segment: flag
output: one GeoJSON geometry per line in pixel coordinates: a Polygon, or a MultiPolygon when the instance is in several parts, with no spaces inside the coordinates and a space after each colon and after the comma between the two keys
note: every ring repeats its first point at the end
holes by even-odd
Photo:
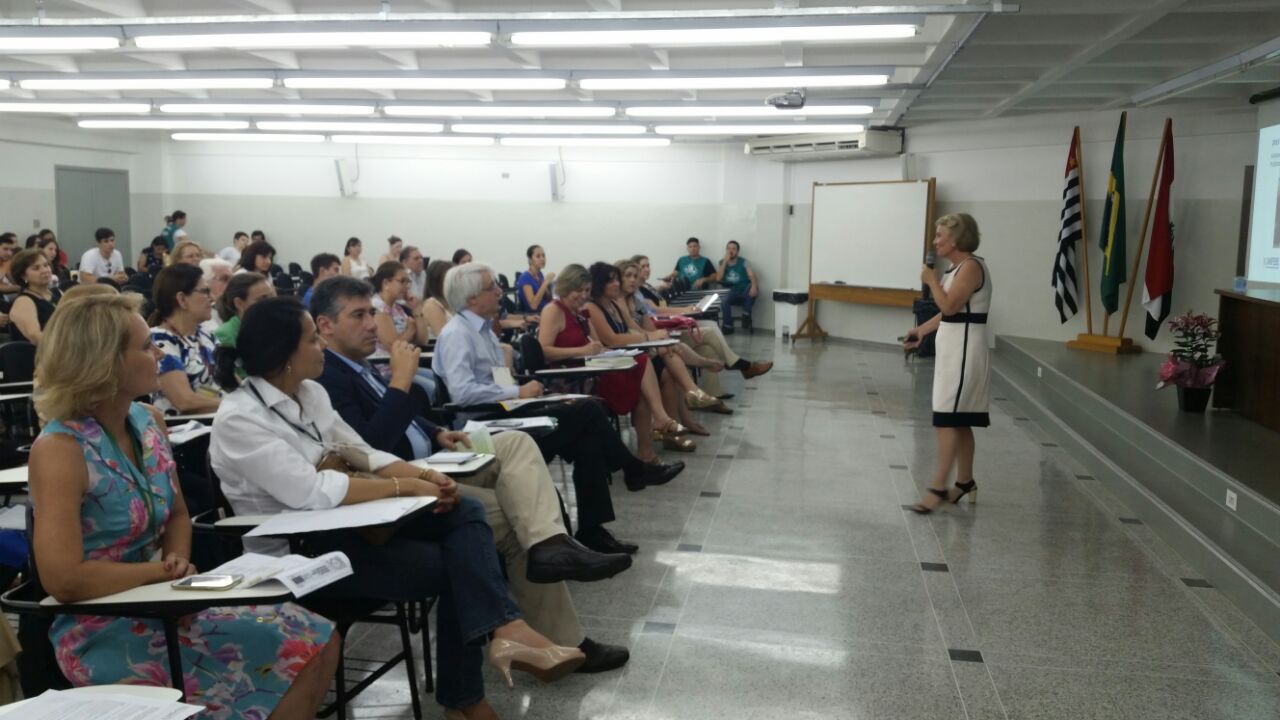
{"type": "Polygon", "coordinates": [[[1174,154],[1171,122],[1167,122],[1161,171],[1155,209],[1155,214],[1146,266],[1143,303],[1147,311],[1145,334],[1152,339],[1156,337],[1163,321],[1170,313],[1171,294],[1174,276],[1174,228],[1171,221],[1170,202],[1170,191],[1174,178],[1174,154]]]}
{"type": "Polygon", "coordinates": [[[1110,176],[1108,182],[1099,242],[1103,253],[1103,270],[1101,282],[1101,299],[1107,314],[1115,314],[1119,307],[1120,286],[1126,282],[1127,276],[1126,263],[1127,255],[1125,243],[1125,196],[1123,162],[1123,147],[1127,113],[1122,113],[1114,147],[1110,176]]]}
{"type": "Polygon", "coordinates": [[[1082,236],[1081,213],[1079,150],[1079,132],[1078,127],[1073,134],[1065,171],[1065,185],[1063,193],[1063,208],[1061,212],[1061,225],[1051,281],[1055,294],[1054,300],[1062,324],[1078,312],[1078,281],[1074,265],[1076,244],[1082,236]]]}

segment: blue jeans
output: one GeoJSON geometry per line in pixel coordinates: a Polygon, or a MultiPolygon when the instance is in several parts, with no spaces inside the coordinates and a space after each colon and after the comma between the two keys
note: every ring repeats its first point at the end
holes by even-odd
{"type": "Polygon", "coordinates": [[[730,288],[727,299],[722,304],[722,322],[721,324],[723,328],[733,328],[733,323],[732,307],[734,304],[743,306],[743,312],[745,316],[751,316],[754,303],[757,298],[750,296],[750,287],[743,290],[738,290],[730,288]]]}
{"type": "Polygon", "coordinates": [[[348,530],[318,535],[304,544],[307,555],[339,550],[349,555],[355,574],[319,591],[317,595],[411,601],[437,596],[436,650],[436,700],[443,707],[459,709],[483,700],[482,648],[492,630],[522,617],[509,591],[482,503],[474,498],[462,498],[451,512],[421,515],[404,525],[386,544],[370,545],[359,534],[348,530]]]}

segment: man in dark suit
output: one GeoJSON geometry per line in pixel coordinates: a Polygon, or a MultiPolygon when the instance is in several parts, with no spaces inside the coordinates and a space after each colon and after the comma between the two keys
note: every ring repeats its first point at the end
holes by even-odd
{"type": "MultiPolygon", "coordinates": [[[[583,546],[565,532],[555,489],[538,446],[523,432],[507,432],[493,437],[499,470],[477,478],[459,478],[460,494],[475,496],[485,504],[497,546],[507,560],[510,588],[530,624],[558,644],[581,647],[588,659],[577,672],[597,672],[621,667],[630,656],[625,648],[595,643],[584,635],[563,580],[602,580],[631,567],[629,555],[600,553],[583,546]]],[[[416,400],[408,393],[418,366],[419,349],[398,341],[391,351],[389,381],[367,362],[377,342],[371,286],[352,277],[339,276],[315,285],[311,306],[319,334],[327,342],[325,369],[318,381],[325,387],[335,410],[369,445],[409,460],[424,458],[437,449],[451,450],[468,444],[467,435],[438,426],[420,415],[416,400]]]]}

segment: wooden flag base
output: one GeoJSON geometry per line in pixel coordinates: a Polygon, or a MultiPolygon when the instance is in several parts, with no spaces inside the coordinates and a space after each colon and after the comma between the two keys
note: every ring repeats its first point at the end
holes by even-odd
{"type": "Polygon", "coordinates": [[[1069,348],[1114,355],[1140,353],[1143,349],[1128,337],[1118,337],[1085,333],[1080,333],[1077,339],[1066,343],[1069,348]]]}

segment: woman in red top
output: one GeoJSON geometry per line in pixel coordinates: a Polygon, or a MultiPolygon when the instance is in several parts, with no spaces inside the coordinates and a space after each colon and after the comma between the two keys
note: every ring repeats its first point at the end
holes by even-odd
{"type": "MultiPolygon", "coordinates": [[[[596,392],[615,414],[631,413],[637,437],[637,456],[644,462],[654,462],[658,457],[653,447],[651,430],[662,430],[664,440],[669,437],[681,443],[680,451],[691,451],[697,447],[692,442],[679,436],[686,429],[664,411],[658,382],[647,357],[642,354],[636,357],[637,366],[628,372],[605,373],[597,378],[596,392]]],[[[543,309],[539,329],[539,340],[547,361],[554,364],[599,354],[604,348],[595,337],[587,321],[580,313],[586,300],[590,285],[590,278],[583,266],[574,264],[565,268],[556,278],[557,299],[543,309]]]]}

